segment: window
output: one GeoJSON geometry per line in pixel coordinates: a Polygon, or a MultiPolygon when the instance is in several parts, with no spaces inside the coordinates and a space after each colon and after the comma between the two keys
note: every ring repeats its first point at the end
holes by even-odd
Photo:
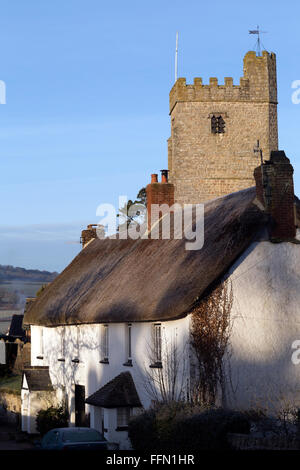
{"type": "Polygon", "coordinates": [[[102,325],[101,340],[102,358],[100,362],[104,363],[108,363],[109,361],[109,332],[108,325],[102,325]]]}
{"type": "Polygon", "coordinates": [[[75,356],[72,360],[72,362],[78,364],[80,361],[80,328],[78,325],[74,328],[76,328],[75,333],[75,349],[75,356]]]}
{"type": "Polygon", "coordinates": [[[79,360],[80,352],[80,327],[78,326],[76,326],[76,351],[77,357],[79,360]]]}
{"type": "Polygon", "coordinates": [[[218,134],[225,133],[225,122],[222,116],[220,115],[215,115],[215,114],[211,116],[211,132],[214,134],[218,134]]]}
{"type": "Polygon", "coordinates": [[[64,362],[65,360],[65,327],[61,327],[59,330],[60,340],[60,349],[58,361],[64,362]]]}
{"type": "Polygon", "coordinates": [[[40,327],[39,330],[39,337],[38,354],[37,359],[43,359],[44,353],[44,344],[43,331],[43,327],[40,327]]]}
{"type": "Polygon", "coordinates": [[[117,428],[123,428],[128,426],[129,420],[132,413],[131,412],[131,408],[127,407],[122,407],[124,408],[117,408],[117,428]]]}
{"type": "Polygon", "coordinates": [[[62,327],[61,332],[61,356],[64,357],[65,357],[65,327],[62,327]]]}
{"type": "Polygon", "coordinates": [[[125,325],[126,330],[125,331],[125,363],[122,365],[127,366],[132,366],[132,325],[130,324],[126,324],[128,325],[125,325]]]}
{"type": "Polygon", "coordinates": [[[43,355],[44,353],[44,341],[43,328],[41,328],[40,331],[40,354],[43,355]]]}
{"type": "Polygon", "coordinates": [[[153,336],[152,359],[152,363],[149,367],[162,367],[161,343],[161,324],[154,324],[153,327],[153,336]]]}

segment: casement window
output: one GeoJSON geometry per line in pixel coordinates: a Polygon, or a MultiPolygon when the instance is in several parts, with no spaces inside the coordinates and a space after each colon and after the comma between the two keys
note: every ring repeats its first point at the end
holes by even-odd
{"type": "Polygon", "coordinates": [[[80,328],[78,325],[74,328],[76,328],[75,335],[75,341],[74,356],[72,360],[72,362],[77,364],[82,361],[80,361],[80,341],[81,337],[80,332],[80,328]]]}
{"type": "Polygon", "coordinates": [[[161,324],[154,324],[154,357],[156,362],[161,362],[161,324]]]}
{"type": "Polygon", "coordinates": [[[44,353],[44,332],[42,327],[40,330],[40,353],[43,357],[44,353]]]}
{"type": "Polygon", "coordinates": [[[43,327],[40,327],[39,330],[39,336],[38,340],[39,340],[38,348],[38,352],[37,359],[43,359],[44,357],[44,336],[43,327]]]}
{"type": "Polygon", "coordinates": [[[127,428],[129,423],[130,416],[132,415],[132,408],[128,407],[120,407],[122,408],[117,408],[117,429],[121,430],[123,428],[127,428]]]}
{"type": "Polygon", "coordinates": [[[76,326],[76,351],[77,357],[79,360],[80,356],[80,327],[78,326],[76,326]]]}
{"type": "Polygon", "coordinates": [[[162,366],[162,344],[161,327],[161,323],[157,323],[153,325],[152,336],[152,363],[149,367],[156,367],[161,368],[162,366]]]}
{"type": "Polygon", "coordinates": [[[59,332],[60,345],[60,349],[59,354],[58,361],[64,362],[65,360],[65,345],[66,341],[65,340],[65,327],[60,327],[59,332]]]}
{"type": "Polygon", "coordinates": [[[125,363],[122,365],[127,366],[132,366],[132,324],[128,324],[126,325],[125,326],[125,363]]]}
{"type": "Polygon", "coordinates": [[[108,325],[102,325],[101,330],[101,351],[102,355],[100,363],[108,363],[109,361],[109,329],[108,325]]]}
{"type": "Polygon", "coordinates": [[[66,334],[65,329],[65,327],[62,327],[61,334],[61,356],[64,357],[65,357],[65,332],[66,334]]]}
{"type": "Polygon", "coordinates": [[[225,133],[225,122],[222,116],[220,115],[215,114],[211,116],[211,132],[214,134],[221,134],[225,133]]]}

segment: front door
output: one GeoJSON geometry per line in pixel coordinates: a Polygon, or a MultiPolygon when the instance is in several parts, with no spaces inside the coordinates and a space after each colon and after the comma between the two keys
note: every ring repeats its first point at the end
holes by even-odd
{"type": "Polygon", "coordinates": [[[86,426],[85,411],[85,387],[81,385],[75,385],[75,426],[79,427],[86,426]]]}

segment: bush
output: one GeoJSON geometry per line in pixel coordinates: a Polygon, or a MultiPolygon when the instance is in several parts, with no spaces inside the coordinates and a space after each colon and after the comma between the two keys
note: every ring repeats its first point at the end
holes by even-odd
{"type": "Polygon", "coordinates": [[[150,452],[155,451],[176,452],[179,448],[181,452],[195,452],[201,450],[218,450],[229,449],[229,445],[227,442],[227,433],[244,433],[248,434],[250,431],[250,421],[245,413],[219,408],[204,408],[194,407],[190,404],[174,403],[173,404],[161,405],[146,411],[142,414],[132,419],[129,424],[129,437],[135,450],[142,451],[146,450],[150,452]]]}
{"type": "Polygon", "coordinates": [[[68,413],[63,406],[57,407],[52,406],[44,410],[40,410],[37,415],[36,422],[38,431],[42,436],[46,434],[49,430],[56,428],[67,427],[69,418],[68,413]]]}

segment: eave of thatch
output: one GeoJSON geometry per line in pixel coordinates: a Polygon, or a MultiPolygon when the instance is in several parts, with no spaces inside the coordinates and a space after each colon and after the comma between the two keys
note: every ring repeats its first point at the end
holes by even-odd
{"type": "Polygon", "coordinates": [[[182,317],[189,312],[197,298],[220,276],[225,273],[236,259],[267,224],[266,214],[253,203],[255,196],[255,187],[244,190],[205,203],[205,241],[202,250],[190,251],[185,250],[185,239],[177,240],[129,240],[96,239],[80,252],[70,264],[39,296],[25,314],[24,323],[51,326],[70,324],[171,320],[182,317]]]}

